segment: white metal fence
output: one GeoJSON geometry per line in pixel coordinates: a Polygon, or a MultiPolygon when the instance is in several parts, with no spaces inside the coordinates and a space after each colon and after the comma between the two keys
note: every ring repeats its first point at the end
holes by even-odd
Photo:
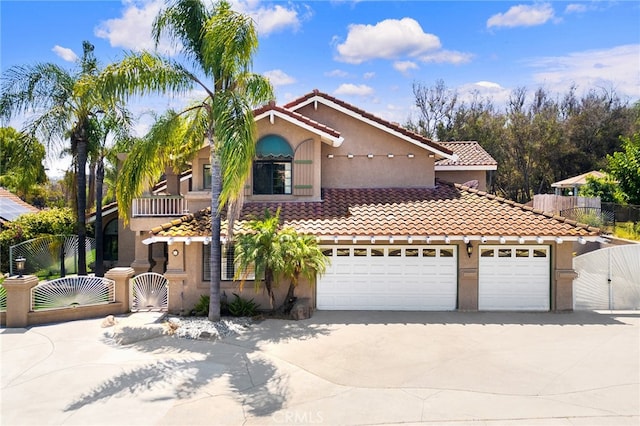
{"type": "Polygon", "coordinates": [[[40,283],[31,289],[31,310],[36,311],[67,308],[74,308],[80,306],[90,306],[111,303],[115,302],[115,282],[110,279],[98,277],[84,276],[71,276],[40,283]]]}
{"type": "Polygon", "coordinates": [[[574,258],[574,268],[579,275],[574,281],[574,310],[633,310],[640,309],[640,244],[631,244],[597,250],[578,256],[574,258]]]}

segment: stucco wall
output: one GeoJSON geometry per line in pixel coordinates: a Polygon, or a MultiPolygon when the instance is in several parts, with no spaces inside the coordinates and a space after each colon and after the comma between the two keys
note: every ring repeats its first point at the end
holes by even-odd
{"type": "Polygon", "coordinates": [[[318,103],[317,111],[311,104],[296,111],[304,115],[339,131],[344,138],[342,145],[336,149],[323,143],[321,152],[322,164],[322,187],[340,188],[407,187],[430,187],[434,185],[434,158],[429,156],[429,150],[398,138],[357,119],[318,103]],[[368,158],[367,154],[373,154],[373,158],[368,158]],[[348,154],[353,154],[353,158],[348,158],[348,154]],[[393,158],[389,158],[387,154],[393,154],[393,158]],[[415,157],[409,158],[409,153],[415,157]],[[329,159],[327,155],[334,155],[329,159]]]}

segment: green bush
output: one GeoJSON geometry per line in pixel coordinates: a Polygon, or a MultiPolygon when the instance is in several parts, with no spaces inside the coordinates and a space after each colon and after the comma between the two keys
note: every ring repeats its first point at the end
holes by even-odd
{"type": "Polygon", "coordinates": [[[248,317],[255,316],[258,312],[259,305],[252,299],[247,300],[242,298],[237,294],[233,292],[234,298],[232,302],[228,303],[228,308],[229,312],[232,316],[239,317],[248,317]]]}
{"type": "Polygon", "coordinates": [[[210,298],[210,296],[206,295],[201,295],[199,300],[192,311],[192,315],[197,316],[208,316],[209,312],[210,298]]]}

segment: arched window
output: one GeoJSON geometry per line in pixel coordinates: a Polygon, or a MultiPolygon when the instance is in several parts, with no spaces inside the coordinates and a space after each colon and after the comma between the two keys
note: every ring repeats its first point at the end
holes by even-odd
{"type": "Polygon", "coordinates": [[[118,261],[118,219],[113,219],[107,223],[104,229],[103,236],[103,256],[105,261],[118,261]]]}
{"type": "Polygon", "coordinates": [[[258,141],[256,147],[256,157],[253,167],[253,194],[292,194],[292,169],[293,151],[291,147],[284,138],[277,135],[267,135],[258,141]]]}

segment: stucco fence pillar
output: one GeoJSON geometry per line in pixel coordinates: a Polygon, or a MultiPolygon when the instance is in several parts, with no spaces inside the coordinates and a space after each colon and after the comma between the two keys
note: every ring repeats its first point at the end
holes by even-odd
{"type": "Polygon", "coordinates": [[[37,276],[28,276],[18,277],[8,277],[3,283],[6,293],[6,307],[5,326],[8,328],[26,328],[29,324],[29,313],[31,309],[31,289],[39,283],[37,276]]]}
{"type": "Polygon", "coordinates": [[[576,271],[572,269],[568,269],[564,270],[555,270],[555,281],[554,294],[552,299],[554,303],[552,310],[556,312],[569,311],[573,311],[573,281],[578,275],[576,271]]]}
{"type": "Polygon", "coordinates": [[[193,306],[185,306],[185,286],[188,276],[185,271],[168,271],[164,273],[164,275],[168,282],[168,312],[174,314],[187,315],[193,306]]]}

